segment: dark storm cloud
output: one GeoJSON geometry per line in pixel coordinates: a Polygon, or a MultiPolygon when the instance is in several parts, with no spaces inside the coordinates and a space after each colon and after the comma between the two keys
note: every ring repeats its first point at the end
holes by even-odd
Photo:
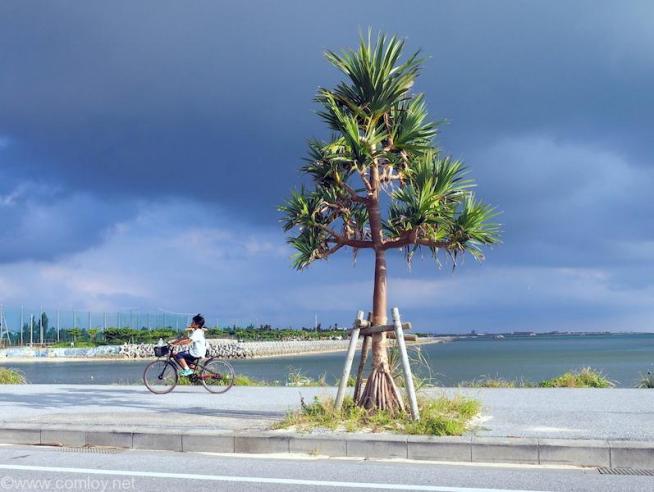
{"type": "Polygon", "coordinates": [[[308,136],[324,133],[310,103],[317,85],[332,85],[337,75],[320,56],[324,49],[353,46],[358,31],[369,26],[408,36],[410,50],[422,48],[429,59],[417,89],[426,92],[434,118],[449,118],[443,141],[451,152],[466,156],[497,138],[526,130],[549,133],[567,139],[607,142],[624,152],[642,159],[653,147],[646,137],[654,77],[651,48],[652,33],[644,19],[654,13],[651,3],[633,3],[617,12],[613,4],[600,2],[553,3],[501,2],[417,2],[403,10],[378,1],[373,10],[366,2],[321,4],[317,2],[162,2],[27,2],[5,2],[0,8],[0,60],[4,68],[0,77],[0,131],[17,142],[4,162],[15,174],[47,176],[68,186],[100,193],[146,196],[181,194],[232,206],[253,219],[272,220],[274,208],[291,184],[299,181],[295,173],[308,136]],[[326,13],[346,7],[348,14],[335,17],[326,13]]]}
{"type": "Polygon", "coordinates": [[[101,201],[91,195],[83,193],[66,193],[43,184],[25,182],[17,186],[4,191],[0,184],[0,264],[33,260],[40,261],[49,261],[99,245],[105,238],[105,234],[117,223],[133,215],[134,206],[113,201],[101,201]]]}

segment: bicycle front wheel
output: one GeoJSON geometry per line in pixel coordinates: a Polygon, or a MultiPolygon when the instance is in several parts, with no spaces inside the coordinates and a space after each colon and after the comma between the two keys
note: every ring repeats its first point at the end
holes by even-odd
{"type": "Polygon", "coordinates": [[[178,376],[177,371],[173,363],[163,360],[156,360],[147,365],[143,374],[143,381],[148,390],[156,394],[166,394],[173,390],[178,381],[178,376]]]}
{"type": "Polygon", "coordinates": [[[212,393],[218,394],[227,392],[234,384],[235,376],[234,369],[229,363],[215,359],[209,359],[200,372],[199,378],[205,389],[212,393]]]}

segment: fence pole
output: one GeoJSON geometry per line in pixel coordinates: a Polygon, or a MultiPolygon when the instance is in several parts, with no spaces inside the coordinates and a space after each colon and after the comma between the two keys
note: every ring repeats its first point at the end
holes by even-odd
{"type": "Polygon", "coordinates": [[[57,342],[61,341],[60,340],[60,312],[58,308],[56,314],[57,312],[56,330],[57,342]]]}
{"type": "Polygon", "coordinates": [[[33,324],[34,318],[33,314],[30,314],[30,348],[33,344],[33,324]]]}
{"type": "Polygon", "coordinates": [[[40,341],[40,345],[43,345],[44,340],[43,325],[43,308],[41,304],[39,311],[39,329],[40,341]]]}
{"type": "Polygon", "coordinates": [[[24,322],[24,308],[22,304],[21,306],[20,319],[20,345],[23,346],[23,340],[24,322]]]}
{"type": "Polygon", "coordinates": [[[359,337],[360,329],[358,321],[362,321],[364,319],[364,315],[363,311],[358,311],[354,326],[351,332],[351,336],[341,379],[339,385],[335,404],[335,408],[338,412],[340,410],[343,402],[344,396],[348,381],[359,337]]]}

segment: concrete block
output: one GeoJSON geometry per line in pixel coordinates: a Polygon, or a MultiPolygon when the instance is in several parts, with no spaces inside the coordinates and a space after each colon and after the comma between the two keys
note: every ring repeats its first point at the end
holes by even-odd
{"type": "Polygon", "coordinates": [[[611,456],[611,466],[615,468],[620,468],[625,467],[641,469],[654,469],[654,442],[626,441],[609,441],[610,452],[611,456]]]}
{"type": "Polygon", "coordinates": [[[205,452],[228,453],[234,453],[235,449],[235,440],[234,435],[230,433],[230,434],[219,435],[201,434],[182,434],[182,450],[186,452],[205,452]]]}
{"type": "Polygon", "coordinates": [[[538,439],[540,464],[565,464],[579,466],[598,466],[607,467],[611,466],[610,453],[608,442],[600,440],[546,439],[538,439]]]}
{"type": "Polygon", "coordinates": [[[314,455],[320,455],[336,457],[342,457],[347,456],[347,451],[346,440],[344,436],[312,436],[294,436],[290,437],[289,448],[291,453],[302,453],[314,455]]]}
{"type": "Polygon", "coordinates": [[[41,432],[41,444],[48,445],[48,444],[55,445],[75,447],[83,447],[86,443],[86,432],[77,430],[51,430],[43,429],[41,432]]]}
{"type": "Polygon", "coordinates": [[[161,450],[174,451],[182,451],[182,435],[179,433],[169,434],[152,432],[154,433],[134,433],[133,435],[132,448],[137,449],[161,450]]]}
{"type": "Polygon", "coordinates": [[[290,437],[287,435],[272,435],[264,433],[254,433],[250,434],[236,434],[234,443],[235,453],[251,453],[255,454],[260,453],[289,453],[290,447],[290,437]]]}
{"type": "Polygon", "coordinates": [[[41,441],[40,430],[36,429],[0,429],[0,443],[7,444],[40,444],[41,441]]]}
{"type": "Polygon", "coordinates": [[[346,440],[346,451],[348,457],[381,458],[407,458],[407,440],[405,437],[370,435],[358,437],[351,437],[346,440]]]}
{"type": "Polygon", "coordinates": [[[118,432],[110,432],[98,431],[100,432],[87,431],[86,436],[86,444],[90,446],[103,446],[125,448],[132,448],[132,433],[118,432]]]}
{"type": "Polygon", "coordinates": [[[539,458],[538,442],[536,439],[518,438],[481,438],[473,437],[471,445],[471,458],[473,462],[497,462],[538,464],[539,458]]]}
{"type": "Polygon", "coordinates": [[[467,462],[471,461],[471,437],[423,437],[416,436],[409,437],[407,442],[408,448],[408,458],[418,460],[446,461],[467,462]]]}

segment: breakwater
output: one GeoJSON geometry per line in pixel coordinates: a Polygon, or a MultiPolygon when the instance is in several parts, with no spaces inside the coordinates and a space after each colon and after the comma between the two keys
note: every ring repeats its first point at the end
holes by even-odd
{"type": "MultiPolygon", "coordinates": [[[[350,340],[284,341],[240,342],[233,340],[220,340],[208,340],[208,351],[207,356],[217,357],[225,359],[247,359],[261,357],[266,357],[337,351],[346,350],[350,340]]],[[[154,357],[154,344],[124,344],[120,349],[120,354],[127,359],[154,357]]]]}
{"type": "MultiPolygon", "coordinates": [[[[264,357],[288,356],[301,354],[342,351],[347,349],[350,340],[322,340],[306,341],[302,340],[280,341],[242,342],[234,340],[216,339],[208,341],[208,356],[212,356],[227,359],[247,359],[264,357]]],[[[0,350],[0,359],[16,360],[21,359],[141,359],[154,357],[154,344],[140,344],[109,345],[87,348],[68,347],[64,348],[17,347],[0,350]]]]}

